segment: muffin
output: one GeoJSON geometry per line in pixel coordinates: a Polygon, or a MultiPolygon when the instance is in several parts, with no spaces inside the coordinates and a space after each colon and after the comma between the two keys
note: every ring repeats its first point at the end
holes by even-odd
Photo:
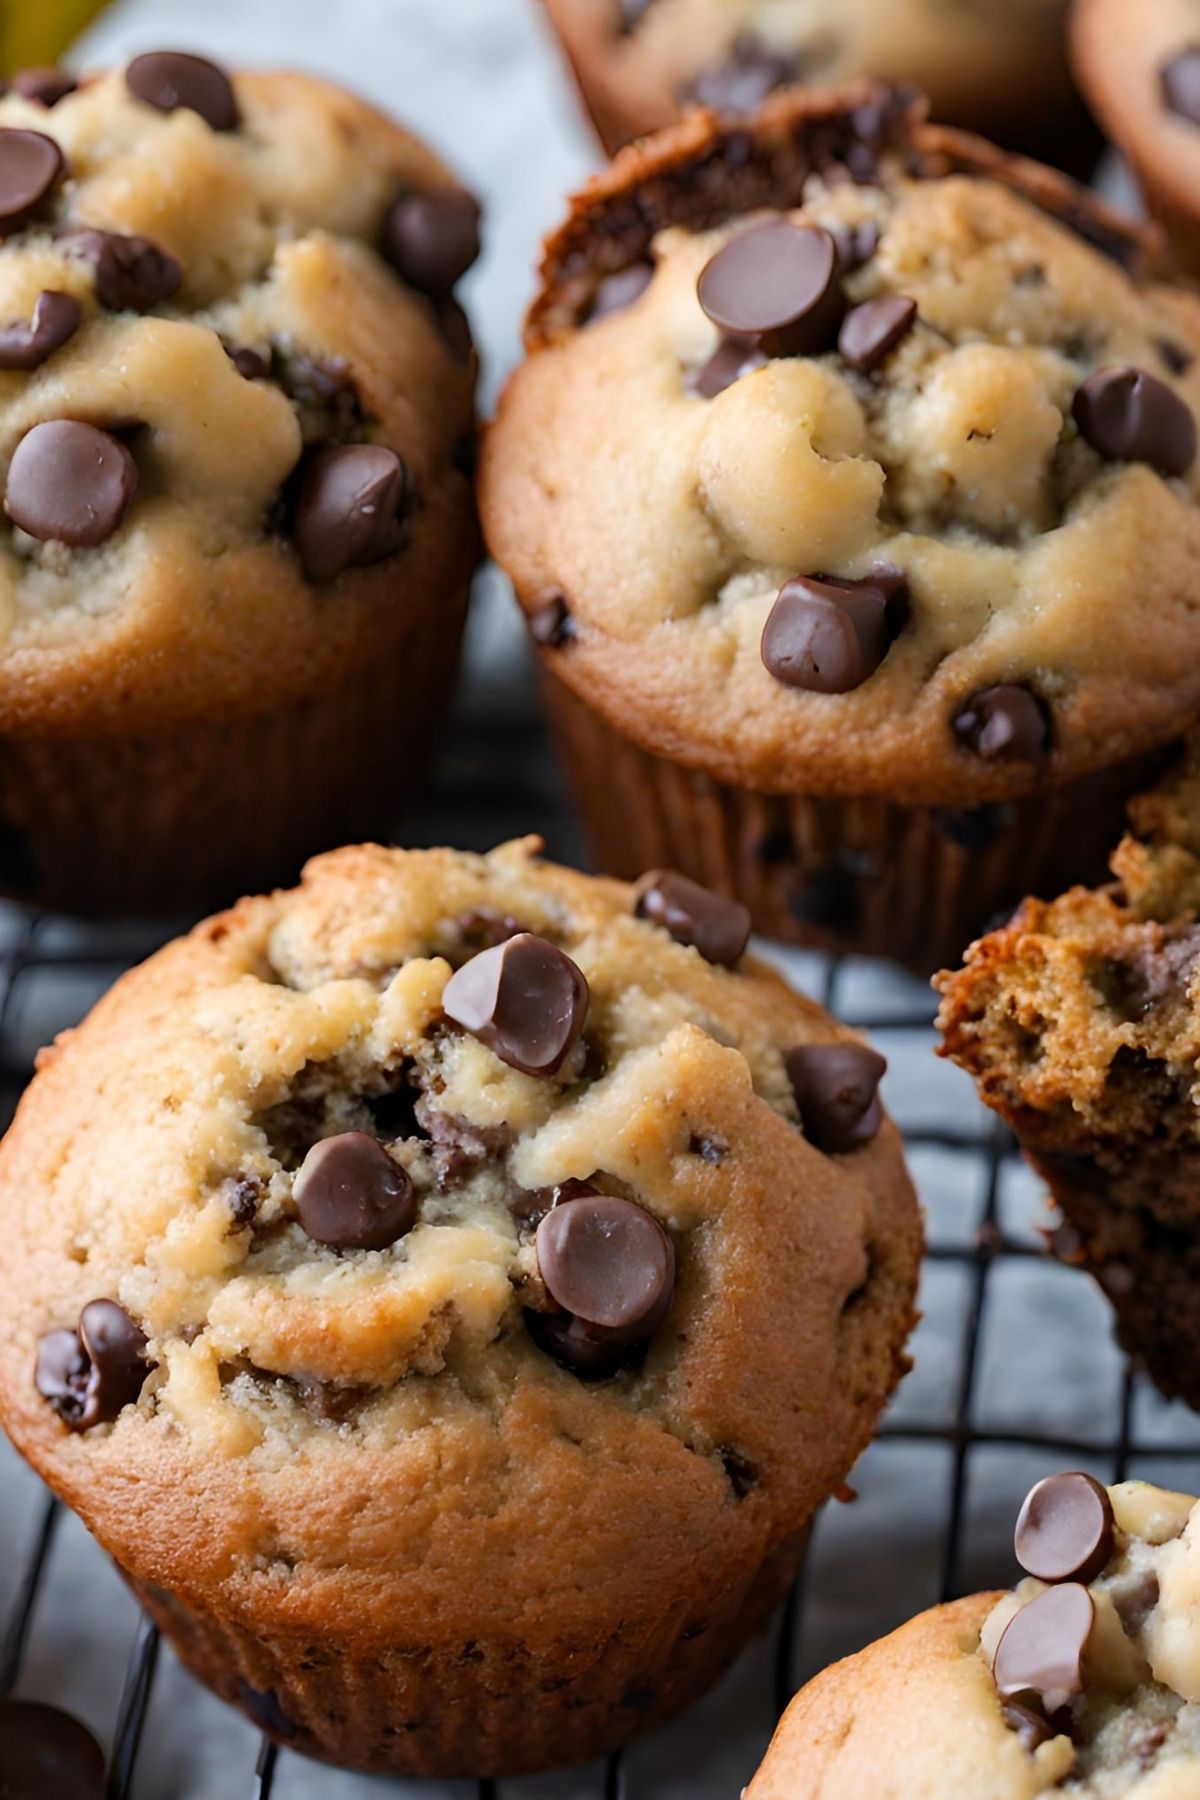
{"type": "Polygon", "coordinates": [[[541,291],[527,320],[527,359],[511,379],[483,448],[481,510],[492,550],[512,579],[543,664],[547,700],[600,866],[622,877],[664,863],[747,903],[758,929],[780,939],[895,955],[928,974],[1020,896],[1097,874],[1122,825],[1124,803],[1200,707],[1200,494],[1194,412],[1200,405],[1200,301],[1150,278],[1151,242],[1063,178],[922,122],[919,106],[870,82],[830,96],[779,95],[736,127],[707,113],[626,152],[584,191],[547,249],[541,291]]]}
{"type": "Polygon", "coordinates": [[[929,94],[935,118],[991,134],[1005,144],[1084,171],[1099,155],[1099,139],[1070,82],[1066,41],[1068,0],[1012,0],[1005,6],[946,5],[942,0],[723,0],[544,0],[598,134],[610,154],[626,142],[675,122],[688,107],[700,104],[737,114],[754,110],[770,93],[793,83],[822,88],[864,75],[914,83],[929,94]]]}
{"type": "Polygon", "coordinates": [[[1027,900],[1010,922],[971,947],[964,968],[939,976],[944,1051],[976,1079],[982,1098],[1010,1124],[1027,1156],[1047,1182],[1066,1223],[1050,1240],[1059,1256],[1094,1273],[1114,1306],[1121,1341],[1142,1357],[1158,1387],[1200,1409],[1200,1094],[1200,969],[1200,758],[1195,745],[1179,768],[1131,808],[1132,829],[1112,858],[1116,884],[1093,891],[1078,888],[1049,903],[1027,900]]]}
{"type": "Polygon", "coordinates": [[[1150,212],[1165,226],[1180,262],[1194,273],[1200,270],[1200,202],[1196,201],[1200,177],[1200,20],[1190,0],[1076,0],[1071,23],[1073,61],[1080,83],[1103,126],[1131,162],[1150,212]]]}
{"type": "Polygon", "coordinates": [[[190,1669],[295,1749],[364,1769],[433,1775],[497,1775],[593,1758],[682,1706],[712,1680],[793,1579],[811,1515],[845,1478],[905,1365],[922,1232],[898,1137],[878,1102],[883,1059],[746,956],[746,913],[664,870],[634,889],[538,863],[534,839],[483,856],[350,848],[310,863],[300,889],[240,903],[130,974],[45,1059],[1,1151],[0,1419],[18,1448],[93,1530],[190,1669]]]}
{"type": "Polygon", "coordinates": [[[197,57],[157,52],[80,83],[45,69],[16,77],[0,109],[0,427],[0,888],[22,897],[85,911],[161,910],[235,898],[244,885],[294,877],[307,852],[389,824],[420,778],[452,681],[478,539],[469,478],[475,357],[451,288],[477,248],[477,207],[425,147],[348,93],[299,75],[228,75],[197,57]]]}
{"type": "Polygon", "coordinates": [[[745,1800],[1011,1800],[1064,1790],[1081,1800],[1193,1800],[1200,1791],[1200,1619],[1194,1601],[1200,1573],[1200,1506],[1190,1497],[1131,1481],[1108,1490],[1080,1471],[1040,1481],[1025,1501],[1016,1529],[1016,1553],[1027,1576],[1011,1594],[980,1593],[928,1611],[862,1652],[822,1672],[792,1703],[745,1800]]]}

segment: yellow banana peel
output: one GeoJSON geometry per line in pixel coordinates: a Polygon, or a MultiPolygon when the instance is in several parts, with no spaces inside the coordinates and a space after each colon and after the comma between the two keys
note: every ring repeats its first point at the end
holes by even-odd
{"type": "Polygon", "coordinates": [[[0,0],[0,73],[7,75],[18,69],[55,62],[71,42],[104,7],[106,0],[0,0]]]}

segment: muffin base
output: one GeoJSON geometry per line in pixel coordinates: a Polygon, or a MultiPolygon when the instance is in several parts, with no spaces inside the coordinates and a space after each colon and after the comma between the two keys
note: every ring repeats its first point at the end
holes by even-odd
{"type": "Polygon", "coordinates": [[[169,735],[127,739],[96,736],[0,737],[0,891],[20,901],[91,917],[207,910],[232,902],[241,894],[292,881],[308,855],[344,842],[387,835],[423,783],[453,685],[469,591],[466,584],[416,621],[406,639],[333,689],[249,718],[184,723],[169,735]]]}
{"type": "Polygon", "coordinates": [[[311,1757],[366,1772],[438,1778],[495,1778],[529,1774],[604,1757],[692,1703],[717,1679],[787,1594],[802,1564],[811,1533],[807,1527],[770,1554],[747,1579],[696,1608],[673,1607],[608,1641],[529,1648],[493,1639],[452,1646],[389,1646],[367,1657],[327,1643],[261,1637],[228,1618],[190,1609],[163,1590],[126,1576],[145,1610],[192,1674],[245,1713],[277,1742],[311,1757]]]}
{"type": "Polygon", "coordinates": [[[551,728],[567,768],[592,858],[602,872],[632,880],[653,867],[671,867],[748,905],[756,932],[786,944],[893,959],[925,977],[958,959],[968,942],[1014,909],[1024,896],[1099,879],[1125,824],[1125,805],[1158,774],[1165,752],[1143,757],[1017,802],[962,811],[901,806],[877,796],[760,793],[723,783],[701,771],[649,753],[627,739],[560,680],[543,671],[543,692],[551,728]]]}

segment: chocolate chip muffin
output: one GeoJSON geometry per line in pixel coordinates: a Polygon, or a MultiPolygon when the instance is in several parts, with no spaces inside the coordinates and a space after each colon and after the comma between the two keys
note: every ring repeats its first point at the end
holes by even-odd
{"type": "Polygon", "coordinates": [[[244,885],[294,875],[307,851],[388,825],[419,778],[452,680],[477,541],[467,464],[473,432],[473,353],[452,289],[477,249],[477,207],[418,141],[348,94],[298,75],[229,75],[201,58],[162,52],[82,82],[18,77],[0,107],[0,889],[82,910],[160,909],[234,898],[244,885]]]}
{"type": "Polygon", "coordinates": [[[1191,0],[1075,0],[1071,27],[1073,60],[1080,83],[1103,126],[1130,161],[1149,209],[1167,230],[1179,261],[1193,273],[1200,271],[1200,75],[1200,16],[1191,0]]]}
{"type": "Polygon", "coordinates": [[[1017,1522],[1015,1548],[1026,1577],[1012,1594],[977,1594],[924,1613],[888,1637],[820,1674],[793,1701],[745,1800],[1022,1800],[1062,1791],[1083,1800],[1191,1800],[1200,1790],[1200,1620],[1194,1598],[1200,1571],[1200,1506],[1188,1496],[1129,1481],[1107,1491],[1087,1474],[1070,1472],[1041,1481],[1028,1496],[1017,1522]]]}
{"type": "Polygon", "coordinates": [[[898,956],[928,973],[1022,895],[1098,873],[1121,828],[1123,801],[1200,707],[1200,517],[1195,412],[1200,405],[1200,303],[1148,277],[1149,242],[1063,178],[922,122],[918,106],[869,82],[832,96],[781,95],[736,128],[706,114],[626,152],[580,196],[547,249],[541,290],[527,323],[527,360],[510,381],[485,447],[481,490],[485,530],[523,605],[545,670],[548,701],[601,866],[623,876],[662,862],[744,900],[765,933],[898,956]]]}
{"type": "Polygon", "coordinates": [[[1200,971],[1200,755],[1194,747],[1181,766],[1131,809],[1132,829],[1113,857],[1115,884],[1093,891],[1077,888],[1050,903],[1028,900],[1008,924],[972,946],[963,969],[939,976],[944,1051],[975,1077],[983,1099],[1010,1123],[1032,1164],[1045,1178],[1066,1222],[1050,1241],[1061,1258],[1091,1270],[1113,1303],[1123,1344],[1143,1357],[1157,1385],[1200,1410],[1200,1210],[1196,1199],[1200,1166],[1200,971]]]}
{"type": "Polygon", "coordinates": [[[131,973],[46,1057],[1,1151],[0,1418],[15,1443],[109,1549],[188,1666],[294,1748],[362,1768],[437,1775],[504,1774],[595,1757],[681,1706],[712,1680],[792,1579],[811,1515],[847,1474],[904,1366],[920,1248],[919,1210],[878,1095],[883,1059],[745,955],[746,912],[663,870],[634,889],[538,863],[534,840],[481,856],[350,848],[312,863],[299,890],[242,902],[131,973]]]}
{"type": "Polygon", "coordinates": [[[1099,156],[1099,139],[1071,85],[1066,48],[1067,0],[1011,0],[1004,6],[975,5],[965,0],[746,0],[544,0],[597,131],[610,154],[627,141],[673,123],[690,107],[703,104],[734,115],[752,111],[772,92],[793,84],[823,88],[863,75],[914,83],[929,94],[936,119],[989,133],[1007,145],[1083,171],[1099,156]]]}

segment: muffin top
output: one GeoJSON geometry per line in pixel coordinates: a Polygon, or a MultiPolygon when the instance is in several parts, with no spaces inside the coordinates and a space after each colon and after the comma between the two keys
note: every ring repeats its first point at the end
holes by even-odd
{"type": "Polygon", "coordinates": [[[1011,1595],[976,1595],[921,1615],[888,1638],[822,1674],[797,1697],[783,1722],[746,1800],[838,1800],[859,1793],[899,1800],[919,1793],[931,1800],[1030,1800],[1061,1791],[1081,1800],[1193,1800],[1200,1787],[1200,1617],[1194,1600],[1200,1576],[1200,1506],[1190,1497],[1131,1481],[1108,1490],[1078,1471],[1040,1481],[1026,1499],[1016,1527],[1016,1555],[1029,1574],[1011,1595]]]}
{"type": "Polygon", "coordinates": [[[964,806],[1016,796],[1134,754],[1180,730],[1200,704],[1196,593],[1200,548],[1195,413],[1200,407],[1200,302],[1144,273],[1151,244],[1063,178],[922,122],[918,105],[868,82],[829,96],[779,95],[738,126],[705,114],[626,152],[582,194],[547,250],[542,291],[527,322],[528,359],[511,380],[484,451],[483,524],[556,674],[643,747],[762,792],[881,793],[909,803],[964,806]]]}
{"type": "Polygon", "coordinates": [[[478,247],[476,205],[424,146],[351,95],[301,75],[227,74],[202,59],[162,52],[78,83],[46,70],[18,78],[0,101],[0,715],[5,727],[150,729],[182,715],[228,717],[298,697],[378,655],[408,610],[467,577],[475,554],[468,481],[455,465],[472,433],[473,352],[450,290],[478,247]]]}
{"type": "Polygon", "coordinates": [[[681,107],[698,103],[736,112],[750,111],[771,92],[789,83],[829,84],[864,74],[913,81],[930,94],[936,116],[995,118],[1020,107],[1032,113],[1043,96],[1064,86],[1066,0],[1013,0],[1002,8],[926,0],[545,0],[566,47],[604,109],[627,123],[626,135],[657,129],[675,120],[681,107]]]}
{"type": "Polygon", "coordinates": [[[920,1222],[895,1131],[878,1104],[882,1059],[746,956],[746,913],[667,871],[632,889],[539,863],[532,839],[480,856],[349,848],[313,862],[298,890],[240,903],[130,973],[44,1060],[0,1154],[0,1214],[9,1248],[0,1279],[9,1326],[0,1349],[0,1408],[13,1439],[132,1572],[183,1593],[220,1583],[231,1603],[315,1621],[338,1595],[375,1604],[377,1586],[403,1574],[406,1618],[466,1636],[479,1593],[535,1592],[557,1620],[590,1631],[653,1587],[723,1585],[801,1526],[853,1463],[902,1367],[919,1254],[920,1222]]]}

